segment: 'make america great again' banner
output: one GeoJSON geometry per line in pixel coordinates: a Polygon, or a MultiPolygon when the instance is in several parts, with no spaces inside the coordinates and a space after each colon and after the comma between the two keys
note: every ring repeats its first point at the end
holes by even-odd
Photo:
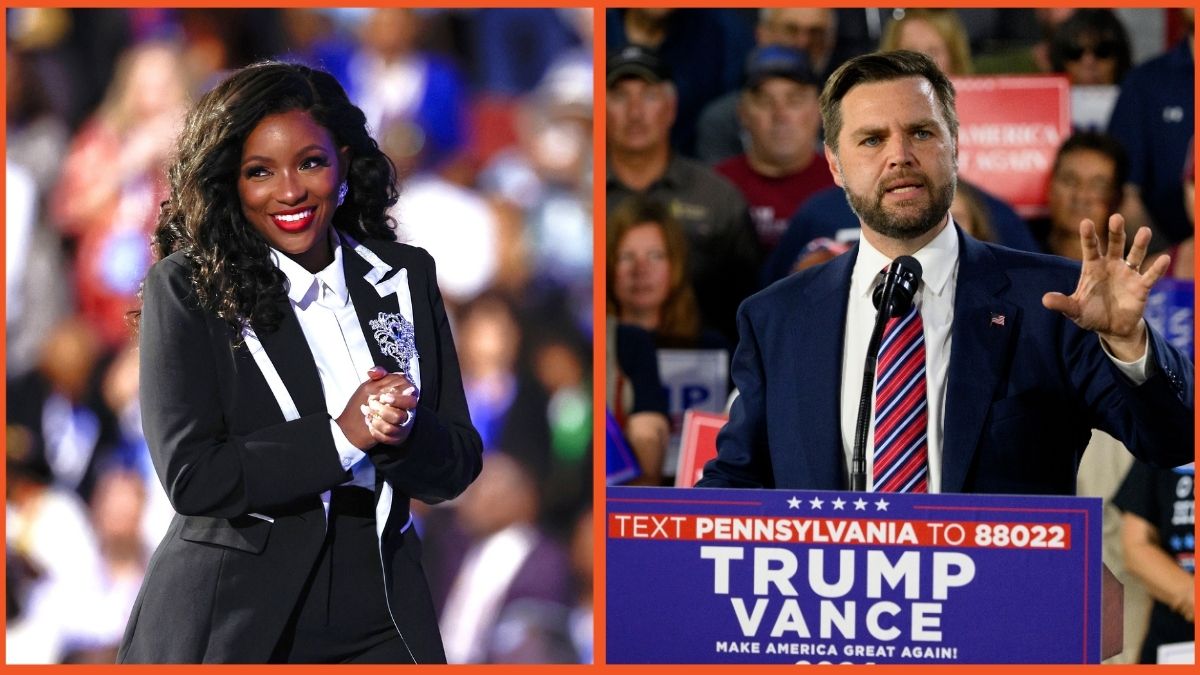
{"type": "Polygon", "coordinates": [[[610,487],[607,492],[607,658],[609,663],[1091,663],[1100,662],[1101,532],[1100,499],[959,495],[918,495],[772,490],[731,490],[610,487]]]}

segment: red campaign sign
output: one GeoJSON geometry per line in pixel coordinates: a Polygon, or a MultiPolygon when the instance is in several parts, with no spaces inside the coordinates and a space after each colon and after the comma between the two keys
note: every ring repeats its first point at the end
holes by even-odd
{"type": "MultiPolygon", "coordinates": [[[[608,536],[612,539],[633,539],[811,544],[908,546],[913,547],[1010,548],[1069,550],[1071,546],[1071,528],[1070,524],[1023,522],[936,521],[863,518],[790,518],[747,516],[653,514],[649,513],[608,513],[608,536]]],[[[847,508],[854,503],[838,499],[847,508]]]]}
{"type": "Polygon", "coordinates": [[[681,439],[681,446],[676,474],[676,487],[691,487],[700,479],[705,463],[717,456],[716,440],[718,433],[728,420],[728,414],[706,412],[695,410],[687,410],[684,415],[681,439]]]}
{"type": "Polygon", "coordinates": [[[954,77],[959,123],[959,176],[1009,203],[1023,218],[1046,216],[1048,180],[1057,149],[1071,132],[1069,81],[1063,76],[1044,76],[954,77]]]}

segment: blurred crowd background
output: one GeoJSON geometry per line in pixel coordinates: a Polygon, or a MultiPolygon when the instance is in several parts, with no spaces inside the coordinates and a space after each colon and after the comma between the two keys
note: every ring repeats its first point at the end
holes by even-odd
{"type": "Polygon", "coordinates": [[[394,212],[400,240],[428,249],[437,261],[440,286],[450,313],[472,417],[485,442],[485,467],[478,481],[458,501],[418,511],[425,565],[441,614],[443,635],[451,662],[590,662],[592,632],[591,437],[593,12],[586,9],[401,9],[121,10],[7,9],[6,276],[7,327],[6,656],[9,663],[111,662],[149,557],[172,515],[140,431],[136,342],[127,319],[152,258],[147,243],[165,190],[164,169],[185,109],[229,71],[262,59],[297,61],[332,72],[366,114],[374,136],[399,168],[402,196],[394,212]]]}
{"type": "MultiPolygon", "coordinates": [[[[1083,217],[1102,223],[1119,210],[1131,231],[1148,224],[1154,233],[1150,252],[1171,254],[1171,269],[1152,294],[1146,317],[1176,345],[1193,354],[1194,44],[1193,9],[877,9],[771,8],[760,9],[610,9],[606,11],[607,407],[618,435],[609,448],[609,483],[692,485],[696,476],[676,476],[681,415],[686,408],[719,412],[727,408],[729,360],[738,340],[734,322],[738,305],[746,296],[796,271],[843,254],[859,238],[858,221],[833,181],[824,155],[818,97],[825,79],[849,57],[877,50],[908,49],[928,54],[950,78],[1026,74],[1059,78],[1069,87],[1071,124],[1044,175],[1046,199],[1034,215],[961,178],[950,213],[968,235],[1014,248],[1081,258],[1077,227],[1083,217]]],[[[1106,498],[1106,562],[1127,586],[1126,650],[1117,660],[1153,660],[1158,641],[1191,640],[1194,559],[1192,469],[1130,471],[1133,459],[1114,439],[1096,431],[1080,470],[1079,494],[1106,498]],[[1157,603],[1146,650],[1139,655],[1151,607],[1143,583],[1157,603]],[[1110,501],[1124,481],[1126,497],[1116,509],[1110,501]]],[[[997,104],[1019,110],[1026,102],[1016,98],[997,104]]]]}

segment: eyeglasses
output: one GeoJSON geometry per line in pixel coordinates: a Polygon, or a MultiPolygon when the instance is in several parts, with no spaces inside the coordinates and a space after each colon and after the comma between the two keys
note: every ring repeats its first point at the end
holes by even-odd
{"type": "Polygon", "coordinates": [[[1096,45],[1073,45],[1066,48],[1064,54],[1067,61],[1075,61],[1081,59],[1085,52],[1090,52],[1098,59],[1107,59],[1116,57],[1118,49],[1116,44],[1112,42],[1102,42],[1096,45]]]}

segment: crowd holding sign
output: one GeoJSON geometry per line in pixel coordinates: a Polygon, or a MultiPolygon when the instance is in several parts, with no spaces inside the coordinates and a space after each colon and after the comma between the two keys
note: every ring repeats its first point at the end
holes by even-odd
{"type": "Polygon", "coordinates": [[[1146,308],[1146,319],[1149,324],[1162,333],[1168,342],[1194,358],[1194,288],[1192,279],[1169,279],[1165,278],[1160,280],[1151,291],[1146,308]]]}
{"type": "Polygon", "coordinates": [[[1069,83],[1066,78],[1005,76],[960,78],[954,80],[957,96],[956,104],[961,123],[958,142],[960,176],[973,183],[986,187],[990,192],[1006,201],[1024,217],[1045,214],[1047,181],[1058,147],[1071,131],[1069,83]]]}
{"type": "Polygon", "coordinates": [[[679,461],[684,413],[690,410],[718,413],[724,410],[728,390],[729,358],[727,350],[705,349],[658,349],[658,361],[662,383],[667,392],[671,433],[664,465],[668,473],[674,471],[679,461]]]}
{"type": "Polygon", "coordinates": [[[608,659],[610,663],[1091,663],[1100,661],[1100,500],[1075,498],[843,493],[818,491],[609,488],[607,509],[608,607],[608,659]]]}

